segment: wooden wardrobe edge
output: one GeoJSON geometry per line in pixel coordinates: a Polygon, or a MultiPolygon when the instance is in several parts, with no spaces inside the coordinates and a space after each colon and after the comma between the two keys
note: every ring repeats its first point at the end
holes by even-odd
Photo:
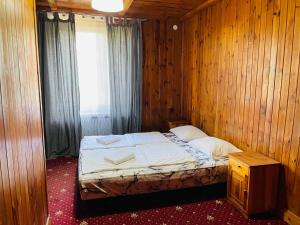
{"type": "Polygon", "coordinates": [[[289,210],[285,210],[283,214],[283,220],[289,224],[292,225],[300,225],[300,217],[295,214],[289,210]]]}

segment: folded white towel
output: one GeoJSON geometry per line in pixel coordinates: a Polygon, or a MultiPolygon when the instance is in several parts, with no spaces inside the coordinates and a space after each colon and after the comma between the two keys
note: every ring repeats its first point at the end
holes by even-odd
{"type": "Polygon", "coordinates": [[[134,153],[126,152],[122,153],[118,152],[120,153],[113,153],[105,156],[104,159],[109,162],[113,164],[118,165],[129,161],[133,159],[135,159],[135,155],[134,153]]]}
{"type": "Polygon", "coordinates": [[[96,139],[98,143],[105,145],[109,145],[116,142],[120,141],[121,139],[120,137],[112,135],[107,136],[99,137],[96,139]]]}

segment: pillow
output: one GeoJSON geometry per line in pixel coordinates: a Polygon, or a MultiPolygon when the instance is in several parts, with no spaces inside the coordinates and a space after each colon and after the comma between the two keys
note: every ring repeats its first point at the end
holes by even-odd
{"type": "Polygon", "coordinates": [[[199,138],[207,137],[207,133],[206,135],[204,132],[197,128],[193,126],[189,125],[184,125],[186,126],[175,127],[177,128],[170,129],[170,133],[171,132],[177,136],[180,139],[186,142],[192,141],[193,140],[199,138]]]}
{"type": "Polygon", "coordinates": [[[215,160],[223,159],[228,158],[228,153],[238,152],[242,151],[230,143],[226,141],[213,137],[206,137],[204,138],[200,138],[189,142],[188,144],[196,149],[200,150],[211,158],[215,160]]]}

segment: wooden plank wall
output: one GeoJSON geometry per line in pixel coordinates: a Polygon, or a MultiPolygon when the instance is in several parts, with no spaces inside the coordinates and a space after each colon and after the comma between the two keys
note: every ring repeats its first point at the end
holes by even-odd
{"type": "Polygon", "coordinates": [[[47,205],[43,140],[42,122],[41,115],[37,55],[35,21],[35,2],[32,0],[0,0],[0,13],[1,17],[0,24],[0,224],[7,225],[18,224],[27,225],[42,225],[46,224],[47,214],[47,205]]]}
{"type": "Polygon", "coordinates": [[[183,53],[183,109],[183,115],[209,134],[214,135],[232,142],[243,150],[260,152],[283,163],[285,169],[284,174],[285,184],[281,183],[282,189],[286,191],[287,208],[300,217],[300,206],[299,202],[300,194],[300,90],[299,58],[300,48],[300,0],[220,0],[217,4],[202,11],[184,22],[183,53]]]}
{"type": "Polygon", "coordinates": [[[169,18],[165,20],[149,20],[143,23],[144,55],[144,60],[143,67],[144,71],[143,86],[143,131],[149,131],[158,130],[163,131],[167,131],[167,121],[180,119],[181,115],[181,104],[180,104],[182,90],[181,55],[182,47],[182,24],[179,19],[169,18]],[[178,30],[173,30],[173,24],[178,26],[178,30]]]}

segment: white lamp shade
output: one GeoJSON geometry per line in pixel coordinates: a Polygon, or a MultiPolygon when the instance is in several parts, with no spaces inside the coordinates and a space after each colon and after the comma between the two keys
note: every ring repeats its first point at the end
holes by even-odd
{"type": "Polygon", "coordinates": [[[119,12],[123,10],[124,9],[123,0],[92,0],[92,8],[98,11],[107,12],[119,12]]]}

